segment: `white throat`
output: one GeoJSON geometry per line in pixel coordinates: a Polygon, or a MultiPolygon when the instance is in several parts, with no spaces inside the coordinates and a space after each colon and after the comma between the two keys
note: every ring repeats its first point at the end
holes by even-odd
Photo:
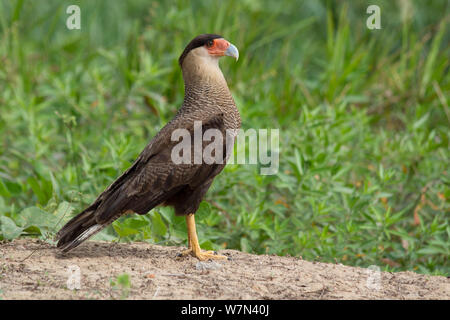
{"type": "Polygon", "coordinates": [[[191,50],[184,59],[182,67],[183,77],[186,85],[202,82],[211,82],[226,83],[223,75],[220,69],[219,64],[219,57],[217,57],[210,55],[205,47],[198,47],[198,48],[191,50]]]}

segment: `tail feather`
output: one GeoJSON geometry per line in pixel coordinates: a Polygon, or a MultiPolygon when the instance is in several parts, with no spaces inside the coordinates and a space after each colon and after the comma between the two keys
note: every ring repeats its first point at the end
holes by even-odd
{"type": "Polygon", "coordinates": [[[57,247],[63,251],[63,252],[67,252],[73,249],[87,239],[100,231],[109,224],[98,224],[94,216],[95,209],[90,211],[85,211],[70,220],[56,235],[55,240],[58,240],[57,247]]]}

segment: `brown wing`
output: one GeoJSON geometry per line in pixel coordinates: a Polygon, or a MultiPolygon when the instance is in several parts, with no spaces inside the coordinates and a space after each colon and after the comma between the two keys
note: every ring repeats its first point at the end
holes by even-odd
{"type": "MultiPolygon", "coordinates": [[[[176,164],[172,162],[171,156],[173,147],[180,142],[171,140],[172,131],[180,127],[175,118],[174,121],[163,128],[141,154],[132,166],[107,189],[99,197],[94,204],[98,203],[95,210],[95,221],[100,224],[108,223],[127,211],[131,211],[141,214],[145,214],[154,207],[164,202],[173,203],[177,196],[183,197],[189,190],[194,191],[204,185],[210,185],[213,179],[223,168],[225,164],[176,164]]],[[[224,149],[226,137],[223,119],[223,114],[216,114],[201,122],[203,132],[212,128],[219,130],[222,134],[224,149]]],[[[189,122],[183,121],[184,128],[188,130],[193,138],[193,121],[189,122]]],[[[203,143],[202,150],[203,150],[207,143],[203,143]]],[[[191,154],[194,155],[193,145],[191,154]]]]}

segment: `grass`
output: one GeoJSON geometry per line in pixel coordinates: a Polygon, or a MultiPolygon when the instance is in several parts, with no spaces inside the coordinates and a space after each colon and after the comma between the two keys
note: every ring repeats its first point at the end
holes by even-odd
{"type": "MultiPolygon", "coordinates": [[[[0,1],[0,239],[35,236],[47,239],[70,217],[81,210],[130,165],[153,135],[173,116],[183,99],[183,85],[177,59],[187,42],[196,34],[211,32],[222,34],[240,49],[239,63],[224,58],[221,65],[242,116],[244,128],[280,128],[280,167],[277,175],[261,176],[255,165],[229,165],[215,181],[197,215],[199,238],[204,249],[232,248],[249,252],[301,256],[305,259],[367,267],[375,264],[388,271],[410,270],[428,274],[449,275],[450,236],[449,213],[449,107],[450,5],[446,0],[429,3],[400,1],[286,1],[282,3],[252,0],[219,2],[199,1],[188,6],[184,0],[170,4],[140,0],[113,3],[98,1],[75,1],[81,8],[81,30],[67,30],[65,9],[74,1],[0,1]],[[370,3],[381,7],[381,30],[368,30],[365,25],[368,16],[365,11],[370,3]]],[[[147,241],[155,243],[185,245],[186,230],[183,217],[175,217],[170,208],[157,208],[147,215],[122,218],[98,235],[97,239],[120,241],[147,241]]]]}

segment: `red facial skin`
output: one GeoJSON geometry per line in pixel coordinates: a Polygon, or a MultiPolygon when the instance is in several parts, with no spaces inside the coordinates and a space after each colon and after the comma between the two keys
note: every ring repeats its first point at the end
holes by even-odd
{"type": "Polygon", "coordinates": [[[217,56],[224,56],[226,51],[230,45],[230,43],[224,39],[218,38],[220,39],[215,39],[213,40],[213,44],[210,46],[206,45],[206,47],[210,55],[217,56]]]}

